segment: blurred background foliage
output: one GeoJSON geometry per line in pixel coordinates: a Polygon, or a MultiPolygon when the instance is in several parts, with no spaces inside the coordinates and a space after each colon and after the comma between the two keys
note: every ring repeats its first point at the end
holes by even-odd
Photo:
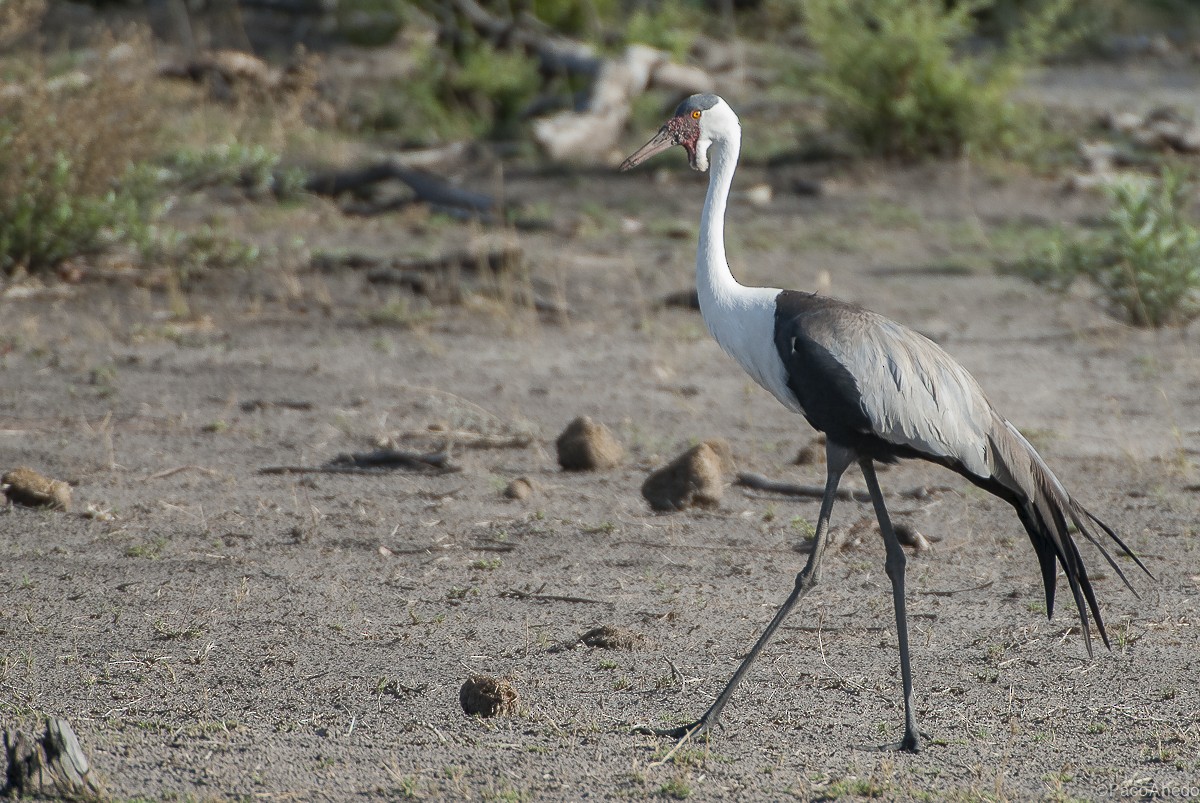
{"type": "MultiPolygon", "coordinates": [[[[1068,159],[1081,131],[1022,100],[1019,89],[1043,63],[1155,53],[1165,41],[1182,59],[1200,27],[1200,4],[1186,0],[236,0],[4,0],[0,13],[0,273],[51,270],[75,258],[124,246],[136,261],[172,256],[190,264],[242,264],[239,247],[213,246],[220,236],[188,237],[159,225],[161,212],[195,189],[224,183],[251,197],[290,204],[303,195],[304,165],[358,141],[389,148],[430,147],[461,140],[485,141],[509,158],[538,159],[530,135],[532,119],[584,103],[593,75],[547,61],[539,43],[570,43],[597,57],[615,56],[634,44],[660,49],[674,62],[700,65],[739,88],[735,100],[749,118],[771,107],[746,156],[754,161],[819,154],[903,162],[962,157],[1025,161],[1035,171],[1068,159]],[[245,51],[265,57],[271,80],[164,84],[154,68],[169,52],[200,52],[245,51]],[[343,66],[319,75],[305,53],[343,66]],[[202,241],[200,255],[180,254],[202,241]]],[[[1198,247],[1181,210],[1192,188],[1186,170],[1157,180],[1167,189],[1137,196],[1129,189],[1109,193],[1112,232],[1140,218],[1155,234],[1139,247],[1133,285],[1112,271],[1122,247],[1114,233],[1031,254],[1027,276],[1059,288],[1087,274],[1134,323],[1156,325],[1191,318],[1200,276],[1181,267],[1198,247]],[[1156,290],[1155,264],[1175,265],[1156,290]]],[[[680,99],[676,92],[656,90],[633,99],[633,127],[650,128],[680,99]]]]}

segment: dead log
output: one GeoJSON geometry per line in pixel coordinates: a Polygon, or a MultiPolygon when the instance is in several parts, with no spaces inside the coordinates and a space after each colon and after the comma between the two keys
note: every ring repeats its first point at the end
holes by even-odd
{"type": "Polygon", "coordinates": [[[597,68],[588,99],[581,110],[556,114],[533,121],[534,140],[551,159],[599,163],[612,161],[632,112],[632,101],[650,88],[661,87],[685,94],[712,90],[714,81],[701,69],[672,63],[668,53],[643,45],[630,45],[621,56],[602,60],[597,68]]]}
{"type": "Polygon", "coordinates": [[[322,252],[313,256],[312,267],[324,271],[333,271],[345,268],[367,270],[367,280],[382,283],[406,283],[413,280],[410,275],[423,275],[454,272],[466,275],[495,278],[512,272],[522,264],[523,250],[515,246],[506,246],[485,251],[469,250],[451,251],[435,257],[395,257],[356,252],[333,253],[322,252]]]}
{"type": "Polygon", "coordinates": [[[57,798],[92,798],[103,793],[103,786],[83,751],[68,720],[52,717],[46,720],[46,730],[42,737],[35,739],[18,730],[11,729],[4,732],[4,745],[8,763],[5,786],[0,791],[0,796],[10,797],[41,796],[57,798]]]}
{"type": "Polygon", "coordinates": [[[416,294],[425,296],[437,303],[460,303],[464,297],[474,294],[533,309],[540,313],[559,318],[569,317],[573,312],[568,304],[552,299],[555,290],[536,280],[518,276],[519,281],[500,282],[502,277],[518,275],[523,259],[523,250],[515,246],[504,246],[485,251],[459,250],[428,258],[391,257],[353,252],[343,253],[317,253],[310,264],[317,270],[330,271],[346,268],[366,271],[365,279],[372,284],[398,285],[416,294]]]}
{"type": "MultiPolygon", "coordinates": [[[[771,480],[764,476],[749,472],[742,472],[737,475],[736,484],[745,487],[793,496],[816,499],[822,499],[824,494],[824,488],[819,486],[805,486],[771,480]]],[[[870,502],[870,495],[865,491],[853,491],[843,488],[839,488],[836,493],[836,498],[840,500],[852,500],[862,502],[870,502]]]]}
{"type": "Polygon", "coordinates": [[[323,465],[317,466],[267,466],[259,469],[260,474],[318,473],[337,474],[378,474],[403,469],[425,473],[447,474],[462,471],[461,466],[453,462],[447,452],[421,453],[390,449],[381,449],[367,453],[347,453],[338,455],[323,465]]]}
{"type": "Polygon", "coordinates": [[[542,71],[550,75],[565,74],[590,78],[592,82],[587,99],[579,109],[536,119],[533,124],[535,141],[551,159],[604,163],[612,160],[631,113],[633,100],[648,89],[660,88],[686,94],[713,90],[714,82],[709,73],[700,68],[673,62],[668,53],[643,45],[631,45],[619,56],[608,58],[598,53],[590,45],[553,34],[536,20],[525,14],[512,21],[496,17],[473,0],[449,0],[458,17],[486,39],[521,48],[538,59],[542,71]]]}
{"type": "MultiPolygon", "coordinates": [[[[386,160],[345,170],[333,170],[315,173],[304,184],[308,192],[334,197],[349,193],[368,196],[378,184],[392,180],[401,182],[411,189],[415,200],[443,210],[458,210],[478,217],[486,222],[493,222],[502,218],[502,209],[492,196],[455,186],[445,179],[429,172],[405,166],[396,160],[386,160]]],[[[375,212],[394,208],[413,201],[401,201],[366,210],[375,212]]]]}

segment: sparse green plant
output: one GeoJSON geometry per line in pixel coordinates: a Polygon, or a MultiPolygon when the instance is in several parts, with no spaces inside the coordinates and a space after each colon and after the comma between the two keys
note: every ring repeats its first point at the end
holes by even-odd
{"type": "Polygon", "coordinates": [[[508,137],[516,133],[523,111],[543,84],[536,62],[520,50],[501,48],[490,42],[476,40],[469,33],[466,40],[453,47],[439,47],[427,42],[411,42],[409,50],[413,65],[409,74],[389,87],[353,99],[350,117],[361,130],[393,132],[406,141],[427,144],[457,137],[472,136],[508,137]]]}
{"type": "Polygon", "coordinates": [[[658,790],[658,795],[677,800],[683,800],[689,798],[692,794],[692,790],[685,778],[678,776],[668,780],[661,785],[658,790]]]}
{"type": "Polygon", "coordinates": [[[839,799],[844,797],[877,798],[885,797],[888,790],[872,779],[856,777],[850,777],[831,782],[823,791],[823,796],[828,799],[839,799]]]}
{"type": "Polygon", "coordinates": [[[1157,179],[1123,178],[1109,185],[1110,207],[1099,229],[1073,238],[1060,231],[1038,242],[1015,270],[1034,282],[1063,293],[1081,276],[1097,287],[1106,305],[1135,326],[1158,327],[1186,324],[1200,315],[1200,230],[1187,219],[1187,199],[1194,190],[1180,170],[1165,168],[1157,179]]]}
{"type": "Polygon", "coordinates": [[[408,775],[400,778],[398,784],[400,796],[405,799],[411,800],[419,798],[421,785],[419,776],[408,775]]]}
{"type": "Polygon", "coordinates": [[[809,0],[804,6],[808,32],[824,63],[814,78],[816,89],[826,98],[828,122],[868,154],[911,159],[931,155],[956,155],[967,149],[1012,152],[1022,140],[1029,113],[1019,109],[1010,95],[1030,64],[1068,43],[1072,36],[1059,30],[1074,0],[1048,0],[1024,20],[1001,51],[986,55],[963,55],[964,46],[975,33],[975,15],[992,5],[991,0],[953,4],[932,0],[809,0]]]}
{"type": "Polygon", "coordinates": [[[132,545],[125,550],[126,557],[137,558],[157,559],[160,555],[167,543],[167,539],[163,537],[158,537],[151,541],[138,544],[132,545]]]}
{"type": "Polygon", "coordinates": [[[666,0],[648,4],[638,4],[623,25],[624,38],[627,43],[648,45],[670,53],[677,59],[681,60],[685,58],[697,36],[694,21],[698,13],[704,7],[678,0],[666,0]]]}
{"type": "Polygon", "coordinates": [[[147,98],[145,79],[128,77],[102,59],[91,73],[79,80],[57,80],[45,64],[37,63],[26,71],[23,82],[7,96],[0,126],[0,273],[35,272],[50,269],[73,257],[96,254],[118,243],[140,244],[149,234],[157,193],[151,172],[143,167],[151,155],[161,115],[147,98]]]}
{"type": "Polygon", "coordinates": [[[297,168],[280,168],[281,155],[261,144],[249,145],[236,142],[228,142],[201,148],[182,148],[166,157],[166,165],[174,182],[186,188],[195,189],[213,185],[235,185],[243,187],[251,194],[257,196],[272,194],[281,200],[293,200],[301,194],[307,177],[304,171],[297,168]]]}
{"type": "Polygon", "coordinates": [[[791,527],[799,532],[806,537],[811,537],[815,536],[816,531],[814,526],[808,520],[801,516],[797,515],[790,520],[791,527]]]}
{"type": "Polygon", "coordinates": [[[432,308],[415,306],[408,298],[403,296],[367,311],[365,317],[367,322],[374,325],[390,326],[408,329],[419,326],[432,320],[436,314],[432,308]]]}

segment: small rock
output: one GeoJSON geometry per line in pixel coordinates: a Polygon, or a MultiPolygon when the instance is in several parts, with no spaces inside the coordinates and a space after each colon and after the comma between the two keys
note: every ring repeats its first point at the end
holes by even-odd
{"type": "Polygon", "coordinates": [[[723,476],[726,471],[732,472],[734,468],[731,451],[727,443],[721,440],[710,440],[691,448],[667,465],[649,474],[642,487],[642,494],[653,509],[661,511],[681,510],[691,506],[712,508],[718,505],[725,486],[723,476]]]}
{"type": "Polygon", "coordinates": [[[927,551],[932,547],[924,535],[914,528],[906,524],[895,524],[893,527],[898,540],[902,545],[914,548],[919,553],[927,551]]]}
{"type": "Polygon", "coordinates": [[[0,478],[0,487],[11,503],[34,507],[49,507],[65,511],[70,510],[72,504],[70,487],[67,483],[46,477],[27,467],[19,467],[8,472],[0,478]]]}
{"type": "Polygon", "coordinates": [[[823,462],[825,457],[825,436],[820,434],[807,444],[800,448],[794,461],[794,465],[808,465],[823,462]]]}
{"type": "Polygon", "coordinates": [[[566,470],[596,470],[612,468],[620,463],[625,451],[608,428],[591,420],[587,416],[577,418],[569,424],[556,441],[559,465],[566,470]]]}
{"type": "Polygon", "coordinates": [[[1126,111],[1124,112],[1116,112],[1110,113],[1104,121],[1110,128],[1118,132],[1129,134],[1141,127],[1142,123],[1142,116],[1134,112],[1126,111]]]}
{"type": "Polygon", "coordinates": [[[617,649],[632,650],[642,646],[647,642],[644,636],[624,628],[608,625],[603,625],[589,630],[580,636],[579,641],[589,647],[604,649],[617,649]]]}
{"type": "Polygon", "coordinates": [[[519,696],[515,688],[509,680],[479,674],[470,676],[460,689],[460,704],[467,715],[486,717],[510,715],[516,713],[519,700],[519,696]]]}
{"type": "Polygon", "coordinates": [[[524,476],[513,480],[508,484],[503,493],[506,498],[520,501],[529,498],[535,490],[532,482],[524,476]]]}
{"type": "Polygon", "coordinates": [[[744,200],[752,206],[763,207],[768,206],[771,202],[773,198],[773,191],[771,185],[764,183],[758,183],[740,192],[737,196],[739,200],[744,200]]]}

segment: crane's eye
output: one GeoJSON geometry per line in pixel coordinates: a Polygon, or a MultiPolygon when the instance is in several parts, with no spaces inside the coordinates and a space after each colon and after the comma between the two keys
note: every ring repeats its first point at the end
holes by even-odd
{"type": "Polygon", "coordinates": [[[701,111],[697,110],[694,110],[691,114],[692,118],[695,119],[699,119],[701,116],[701,111]]]}

